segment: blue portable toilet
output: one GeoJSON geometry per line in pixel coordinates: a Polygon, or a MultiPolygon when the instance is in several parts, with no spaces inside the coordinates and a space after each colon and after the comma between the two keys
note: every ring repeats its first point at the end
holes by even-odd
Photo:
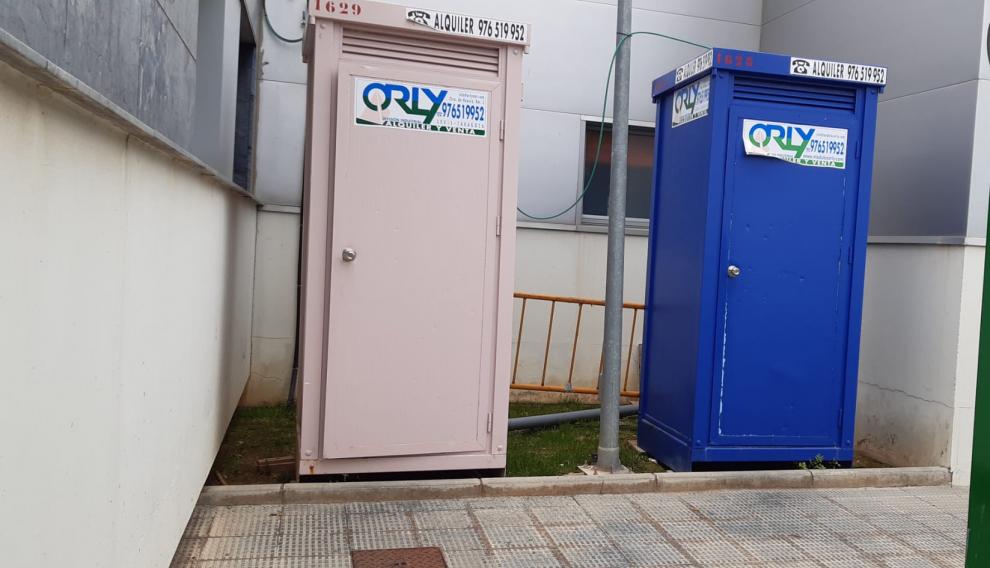
{"type": "Polygon", "coordinates": [[[655,80],[651,90],[657,107],[654,185],[649,242],[643,360],[638,442],[652,457],[678,471],[729,462],[795,462],[822,458],[847,463],[853,459],[855,407],[872,162],[878,97],[886,81],[886,68],[715,48],[655,80]]]}

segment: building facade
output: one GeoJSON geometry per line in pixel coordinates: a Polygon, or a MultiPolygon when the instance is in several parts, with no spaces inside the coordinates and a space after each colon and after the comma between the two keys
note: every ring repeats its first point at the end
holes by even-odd
{"type": "MultiPolygon", "coordinates": [[[[301,49],[306,0],[273,0],[260,0],[140,0],[101,2],[0,0],[0,166],[3,170],[0,253],[9,274],[0,285],[0,340],[5,366],[0,426],[6,434],[0,456],[0,544],[10,565],[167,566],[236,404],[280,403],[288,398],[294,364],[306,85],[301,49]]],[[[857,445],[863,452],[894,465],[949,465],[959,483],[967,483],[990,171],[986,161],[988,107],[987,2],[960,0],[928,5],[883,0],[636,0],[632,29],[682,38],[696,44],[781,52],[888,66],[891,77],[880,106],[864,321],[857,445]]],[[[613,0],[418,0],[415,5],[532,23],[532,52],[525,58],[516,289],[526,293],[603,298],[610,103],[602,110],[614,40],[613,0]],[[601,127],[605,128],[598,175],[588,180],[601,127]]],[[[642,33],[632,38],[630,198],[625,297],[642,302],[645,281],[648,186],[653,120],[650,80],[701,53],[703,48],[642,33]]],[[[526,381],[542,371],[547,313],[531,309],[521,343],[519,377],[526,381]]],[[[586,313],[574,384],[593,385],[598,367],[600,314],[586,313]]],[[[563,383],[569,370],[570,336],[551,337],[547,383],[563,383]]],[[[554,326],[571,330],[576,314],[560,309],[554,326]]]]}
{"type": "MultiPolygon", "coordinates": [[[[778,0],[730,2],[634,1],[633,29],[676,36],[696,43],[889,66],[890,80],[880,104],[862,347],[857,444],[862,452],[895,465],[941,465],[952,468],[958,483],[967,483],[969,458],[988,185],[986,166],[978,159],[986,142],[980,126],[988,122],[985,97],[987,8],[984,2],[956,0],[942,6],[905,6],[892,0],[867,4],[852,1],[778,0]]],[[[603,0],[506,1],[495,5],[482,1],[422,0],[423,7],[489,15],[533,23],[533,46],[525,61],[518,231],[517,291],[562,296],[604,298],[605,239],[604,222],[609,152],[607,131],[598,171],[585,198],[569,209],[584,189],[596,146],[607,71],[612,52],[614,3],[603,0]]],[[[262,87],[260,126],[279,129],[269,151],[259,142],[257,195],[266,205],[259,224],[280,224],[258,246],[271,246],[273,271],[258,269],[259,293],[272,295],[263,304],[283,306],[269,325],[256,309],[256,328],[272,325],[271,333],[255,336],[254,372],[244,400],[254,404],[286,398],[292,369],[293,322],[286,315],[295,298],[296,212],[301,202],[301,140],[305,75],[296,47],[266,35],[264,71],[278,86],[262,87]],[[266,103],[265,92],[281,91],[266,103]]],[[[630,193],[625,286],[626,301],[641,302],[644,295],[649,164],[654,109],[649,97],[650,80],[699,54],[701,48],[647,35],[632,38],[630,193]]],[[[563,384],[569,376],[576,308],[561,306],[554,313],[554,330],[547,350],[548,304],[530,303],[523,328],[517,377],[520,382],[540,382],[547,351],[546,383],[563,384]]],[[[599,368],[601,312],[584,312],[573,374],[575,386],[594,386],[599,368]]],[[[273,23],[287,35],[299,31],[305,0],[291,0],[271,9],[273,23]]],[[[631,318],[627,317],[624,354],[638,367],[639,330],[630,340],[631,318]]]]}
{"type": "MultiPolygon", "coordinates": [[[[978,159],[986,142],[979,126],[987,121],[983,83],[987,72],[985,3],[956,0],[945,6],[905,7],[893,1],[874,3],[771,0],[764,2],[669,2],[635,1],[633,29],[676,36],[697,43],[887,65],[891,78],[880,107],[863,339],[857,443],[862,451],[888,463],[903,465],[944,465],[956,471],[956,482],[967,483],[972,415],[988,184],[986,166],[978,159]],[[932,43],[919,51],[921,37],[931,37],[932,43]],[[824,23],[840,32],[821,34],[824,23]]],[[[597,174],[585,199],[569,210],[584,188],[596,146],[607,69],[614,39],[608,24],[615,11],[609,2],[574,0],[491,3],[435,0],[421,2],[423,7],[485,14],[533,23],[533,47],[525,62],[519,228],[517,291],[564,296],[603,298],[605,251],[604,221],[607,175],[597,174]]],[[[653,77],[695,56],[700,48],[646,35],[633,38],[629,226],[626,284],[626,301],[642,302],[645,279],[645,231],[653,109],[648,86],[653,77]]],[[[520,346],[518,377],[521,381],[540,379],[544,362],[547,306],[530,304],[520,346]]],[[[283,168],[302,159],[284,160],[283,151],[301,157],[301,150],[280,144],[272,161],[279,174],[267,176],[265,156],[259,154],[259,184],[270,184],[271,193],[259,188],[259,197],[279,206],[299,207],[301,179],[289,189],[275,185],[293,177],[283,168]]],[[[281,358],[274,373],[266,360],[256,357],[252,385],[267,382],[281,396],[287,395],[291,332],[271,341],[281,358]]],[[[297,62],[291,91],[276,115],[284,137],[299,139],[305,76],[297,62]]],[[[581,338],[573,377],[576,385],[593,386],[598,371],[600,338],[590,332],[581,338]]],[[[570,373],[571,335],[565,332],[551,337],[546,381],[561,385],[570,373]]],[[[555,329],[572,330],[576,313],[563,307],[555,313],[555,329]]],[[[290,27],[305,2],[287,3],[281,23],[290,27]]],[[[601,330],[601,314],[592,311],[583,315],[582,329],[601,330]]],[[[280,58],[290,46],[280,45],[269,69],[294,63],[280,58]]],[[[287,277],[269,290],[289,290],[295,282],[287,277]]],[[[288,274],[294,256],[278,256],[285,265],[277,274],[288,274]]],[[[607,170],[609,153],[607,132],[600,165],[607,170]]],[[[285,240],[278,246],[294,251],[294,241],[285,240]]],[[[627,343],[632,322],[626,320],[627,343]]]]}

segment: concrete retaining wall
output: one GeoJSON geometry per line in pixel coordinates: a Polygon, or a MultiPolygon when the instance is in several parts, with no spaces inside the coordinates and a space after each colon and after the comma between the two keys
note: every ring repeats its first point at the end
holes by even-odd
{"type": "Polygon", "coordinates": [[[0,546],[6,566],[167,566],[191,512],[249,372],[251,313],[256,212],[255,203],[177,153],[168,154],[145,144],[138,122],[131,131],[119,128],[130,120],[121,114],[115,123],[79,105],[83,97],[61,71],[43,67],[31,77],[0,61],[0,260],[0,357],[2,361],[0,405],[0,546]],[[49,85],[64,91],[68,98],[39,83],[38,77],[47,73],[56,78],[49,85]]]}

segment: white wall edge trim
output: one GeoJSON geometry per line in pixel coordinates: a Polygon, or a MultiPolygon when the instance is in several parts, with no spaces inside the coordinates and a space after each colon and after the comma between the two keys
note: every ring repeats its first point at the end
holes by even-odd
{"type": "Polygon", "coordinates": [[[571,232],[578,232],[577,226],[572,223],[568,224],[560,223],[538,222],[532,221],[525,221],[519,220],[516,224],[517,228],[522,229],[534,229],[549,230],[571,232]]]}
{"type": "Polygon", "coordinates": [[[916,245],[939,245],[962,246],[971,246],[986,247],[986,238],[969,237],[959,236],[871,236],[867,239],[869,244],[893,244],[916,245]]]}
{"type": "MultiPolygon", "coordinates": [[[[636,126],[654,129],[656,125],[654,122],[630,119],[628,122],[630,126],[636,126]]],[[[602,122],[602,116],[598,116],[586,115],[582,114],[578,115],[580,120],[584,122],[589,122],[598,123],[602,122]]],[[[613,116],[606,116],[604,122],[606,124],[613,124],[613,116]]],[[[571,113],[560,113],[563,114],[573,114],[571,113]]]]}
{"type": "Polygon", "coordinates": [[[193,155],[135,117],[89,86],[22,42],[5,30],[0,29],[0,59],[44,86],[65,97],[80,107],[106,120],[121,130],[206,176],[211,177],[222,187],[254,202],[260,204],[256,197],[193,155]]]}
{"type": "Polygon", "coordinates": [[[260,211],[267,212],[295,214],[301,214],[302,207],[298,206],[293,206],[269,204],[264,204],[260,206],[260,211]]]}
{"type": "MultiPolygon", "coordinates": [[[[931,245],[954,246],[969,246],[986,247],[986,238],[951,236],[871,236],[867,239],[869,244],[903,245],[931,245]]],[[[579,225],[572,224],[523,221],[519,220],[516,225],[518,229],[547,230],[580,233],[607,233],[607,226],[579,225]]],[[[627,229],[626,235],[640,237],[647,236],[648,232],[647,228],[627,229]]]]}
{"type": "MultiPolygon", "coordinates": [[[[516,225],[518,229],[559,231],[577,233],[607,234],[607,225],[594,225],[584,224],[576,225],[572,223],[568,224],[561,223],[559,224],[543,222],[523,221],[517,221],[516,225]]],[[[626,232],[626,237],[642,237],[644,238],[648,236],[648,228],[644,227],[627,227],[626,232]]]]}

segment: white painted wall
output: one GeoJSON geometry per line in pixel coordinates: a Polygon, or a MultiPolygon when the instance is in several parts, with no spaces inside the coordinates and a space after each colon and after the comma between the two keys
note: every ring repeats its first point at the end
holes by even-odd
{"type": "Polygon", "coordinates": [[[0,63],[0,194],[0,257],[4,276],[0,280],[0,352],[4,370],[0,377],[0,548],[5,566],[167,567],[206,476],[248,374],[255,224],[255,204],[166,156],[152,150],[0,63]]]}
{"type": "MultiPolygon", "coordinates": [[[[521,228],[517,234],[517,267],[516,290],[522,292],[602,300],[605,296],[606,234],[569,230],[521,228]]],[[[529,300],[527,304],[516,381],[520,383],[540,384],[542,378],[551,303],[529,300]]],[[[603,307],[583,308],[572,382],[577,387],[594,387],[597,383],[603,339],[603,307]]],[[[547,368],[546,385],[564,385],[568,380],[577,318],[577,306],[560,304],[555,309],[547,368]]],[[[645,236],[629,236],[626,240],[624,295],[626,302],[643,303],[645,295],[647,240],[645,236]]],[[[642,342],[642,314],[640,312],[634,339],[628,387],[634,390],[638,388],[639,346],[642,342]]],[[[627,309],[624,313],[624,340],[622,368],[625,373],[633,313],[627,309]]],[[[522,300],[515,300],[513,331],[513,351],[518,339],[522,300]]]]}
{"type": "Polygon", "coordinates": [[[857,446],[884,462],[901,465],[937,465],[952,467],[956,483],[968,484],[979,329],[979,309],[983,270],[983,246],[906,245],[874,244],[869,247],[864,313],[857,421],[857,446]]]}
{"type": "Polygon", "coordinates": [[[300,215],[292,213],[258,211],[257,243],[252,334],[252,355],[250,379],[240,401],[240,405],[251,406],[284,404],[288,396],[292,373],[297,321],[296,289],[298,278],[300,215]]]}
{"type": "Polygon", "coordinates": [[[959,341],[957,349],[956,368],[956,383],[954,397],[954,409],[950,466],[953,472],[953,483],[957,485],[969,485],[971,476],[975,406],[983,287],[985,268],[985,246],[966,246],[964,251],[961,292],[960,297],[959,341]]]}

